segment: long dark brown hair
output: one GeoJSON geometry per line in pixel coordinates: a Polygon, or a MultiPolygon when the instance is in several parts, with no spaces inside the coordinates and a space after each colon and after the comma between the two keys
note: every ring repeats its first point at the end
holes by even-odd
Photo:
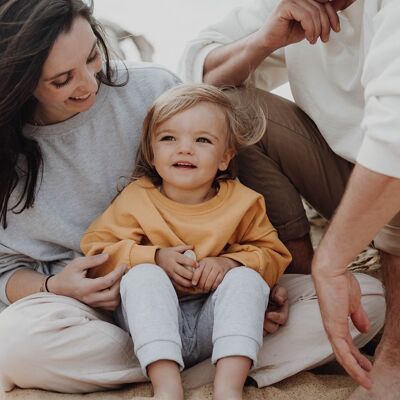
{"type": "Polygon", "coordinates": [[[33,206],[38,185],[41,178],[43,160],[40,147],[36,141],[23,135],[23,127],[32,118],[37,102],[32,95],[39,81],[43,66],[55,41],[60,34],[69,31],[76,17],[83,17],[88,21],[98,41],[105,63],[103,70],[98,73],[97,77],[100,82],[110,86],[123,86],[126,82],[117,84],[114,70],[110,64],[110,59],[102,30],[92,15],[92,2],[86,3],[81,0],[0,0],[0,222],[5,230],[7,226],[7,212],[20,213],[24,210],[33,206]],[[9,204],[10,196],[21,180],[22,188],[15,204],[9,204]]]}

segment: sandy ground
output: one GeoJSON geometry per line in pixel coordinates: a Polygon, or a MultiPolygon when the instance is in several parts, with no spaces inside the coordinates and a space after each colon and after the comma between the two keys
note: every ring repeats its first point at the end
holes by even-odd
{"type": "MultiPolygon", "coordinates": [[[[245,387],[244,400],[259,400],[263,399],[286,400],[345,400],[354,389],[355,385],[349,377],[340,375],[318,375],[308,372],[303,372],[270,387],[260,389],[249,386],[245,387]]],[[[112,392],[94,393],[86,395],[80,395],[62,394],[46,392],[35,390],[15,390],[8,394],[0,394],[0,400],[88,400],[92,399],[101,400],[122,400],[135,399],[136,396],[151,396],[151,390],[150,384],[137,384],[135,386],[112,392]]],[[[186,392],[185,398],[189,400],[205,400],[212,399],[212,385],[208,385],[186,392]]]]}

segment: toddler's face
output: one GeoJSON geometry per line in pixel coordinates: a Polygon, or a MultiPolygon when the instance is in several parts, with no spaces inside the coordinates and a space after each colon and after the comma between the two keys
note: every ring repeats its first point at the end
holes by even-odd
{"type": "Polygon", "coordinates": [[[162,179],[164,188],[195,191],[206,187],[210,188],[218,170],[226,170],[234,153],[231,149],[227,149],[227,137],[225,117],[222,111],[211,103],[203,102],[187,110],[180,112],[159,126],[152,138],[153,164],[162,179]]]}

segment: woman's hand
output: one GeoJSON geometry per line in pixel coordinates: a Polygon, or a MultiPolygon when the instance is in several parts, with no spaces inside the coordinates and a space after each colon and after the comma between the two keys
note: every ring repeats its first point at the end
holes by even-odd
{"type": "Polygon", "coordinates": [[[187,250],[192,250],[194,246],[186,245],[181,245],[179,246],[158,249],[155,256],[155,260],[156,264],[163,268],[173,283],[175,283],[184,288],[190,288],[192,285],[193,269],[197,268],[197,262],[183,254],[187,250]]]}
{"type": "Polygon", "coordinates": [[[86,277],[88,269],[98,266],[105,262],[108,257],[107,253],[95,256],[81,257],[75,259],[66,265],[63,271],[50,278],[47,285],[50,292],[55,294],[62,295],[74,298],[94,308],[99,308],[107,310],[114,310],[120,305],[120,281],[128,266],[121,265],[106,275],[102,277],[92,279],[86,277]]]}
{"type": "Polygon", "coordinates": [[[289,313],[289,308],[288,293],[286,288],[277,284],[272,288],[270,295],[269,303],[265,314],[264,325],[264,335],[275,332],[283,325],[287,322],[289,313]]]}
{"type": "Polygon", "coordinates": [[[299,42],[306,38],[311,44],[315,44],[320,37],[323,42],[328,42],[331,29],[337,32],[340,30],[339,18],[336,11],[330,2],[321,3],[314,0],[282,0],[262,27],[255,35],[260,44],[267,48],[277,49],[292,44],[299,42]]]}

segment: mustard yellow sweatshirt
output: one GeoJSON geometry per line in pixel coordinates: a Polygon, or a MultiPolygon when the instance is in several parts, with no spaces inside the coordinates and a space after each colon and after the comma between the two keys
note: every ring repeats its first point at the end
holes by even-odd
{"type": "Polygon", "coordinates": [[[132,267],[144,263],[155,263],[155,254],[157,249],[186,244],[193,245],[198,260],[213,256],[227,257],[259,272],[271,288],[275,284],[291,260],[290,254],[278,237],[276,231],[267,218],[264,200],[262,196],[238,182],[231,180],[221,182],[218,193],[211,199],[200,204],[190,205],[178,203],[167,198],[145,177],[128,185],[117,197],[104,213],[91,224],[81,240],[81,248],[85,255],[95,255],[104,252],[110,255],[107,262],[91,271],[91,276],[102,276],[114,269],[117,265],[125,264],[132,267]]]}

